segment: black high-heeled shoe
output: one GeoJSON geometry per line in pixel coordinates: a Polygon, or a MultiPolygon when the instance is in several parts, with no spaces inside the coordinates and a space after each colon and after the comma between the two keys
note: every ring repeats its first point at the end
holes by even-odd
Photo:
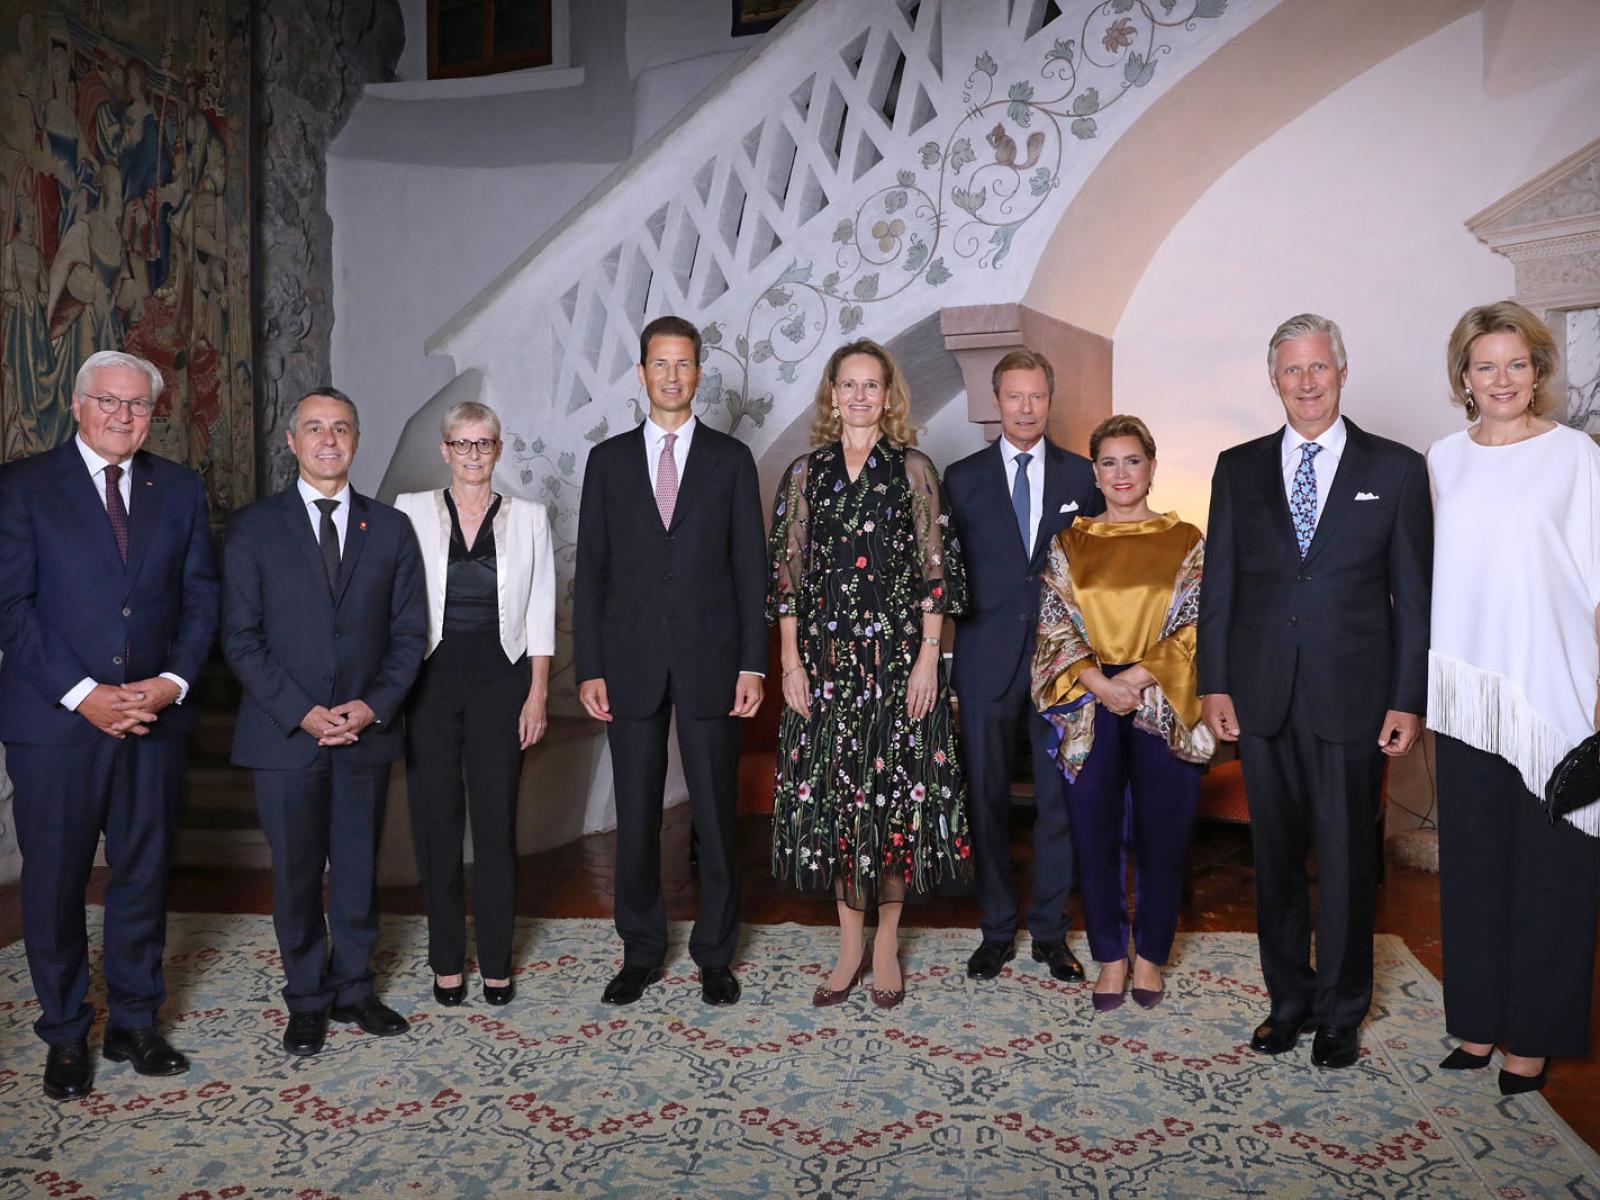
{"type": "Polygon", "coordinates": [[[1465,1050],[1464,1047],[1458,1046],[1438,1065],[1441,1070],[1474,1070],[1481,1069],[1489,1065],[1492,1055],[1488,1054],[1479,1055],[1465,1050]]]}
{"type": "Polygon", "coordinates": [[[1502,1068],[1499,1073],[1498,1080],[1499,1090],[1503,1096],[1512,1096],[1542,1090],[1545,1083],[1548,1069],[1548,1058],[1536,1075],[1528,1076],[1514,1073],[1502,1068]]]}
{"type": "Polygon", "coordinates": [[[484,982],[483,987],[483,997],[486,1003],[492,1006],[503,1006],[509,1004],[515,993],[515,980],[509,978],[505,986],[494,986],[484,982]]]}
{"type": "Polygon", "coordinates": [[[433,995],[436,1002],[442,1006],[449,1007],[460,1006],[464,1001],[468,989],[464,977],[461,983],[452,987],[441,986],[436,976],[433,985],[433,995]]]}

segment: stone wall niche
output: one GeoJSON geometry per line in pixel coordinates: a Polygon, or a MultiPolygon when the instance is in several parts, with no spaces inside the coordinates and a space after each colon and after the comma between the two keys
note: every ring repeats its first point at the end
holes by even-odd
{"type": "Polygon", "coordinates": [[[1043,354],[1050,360],[1057,377],[1047,436],[1059,446],[1086,454],[1089,435],[1097,424],[1112,413],[1112,340],[1066,323],[1019,303],[948,307],[941,310],[941,328],[945,346],[958,360],[965,385],[969,420],[982,426],[987,440],[993,441],[1001,434],[991,381],[993,367],[1007,352],[1025,347],[1043,354]]]}

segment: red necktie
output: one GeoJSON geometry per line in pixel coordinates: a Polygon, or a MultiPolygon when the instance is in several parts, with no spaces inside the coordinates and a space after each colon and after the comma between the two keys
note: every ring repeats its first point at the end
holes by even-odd
{"type": "Polygon", "coordinates": [[[655,497],[664,527],[670,528],[678,493],[678,473],[673,451],[677,435],[673,433],[666,433],[664,438],[658,464],[655,492],[655,497]]]}

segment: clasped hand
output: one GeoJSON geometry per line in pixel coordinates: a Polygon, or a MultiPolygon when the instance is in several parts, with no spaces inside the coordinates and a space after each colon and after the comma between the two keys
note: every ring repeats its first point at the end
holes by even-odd
{"type": "Polygon", "coordinates": [[[162,710],[178,698],[180,688],[170,680],[158,676],[121,685],[99,684],[81,701],[75,711],[104,733],[122,741],[130,733],[140,736],[146,735],[162,710]]]}
{"type": "Polygon", "coordinates": [[[301,720],[300,727],[316,739],[319,745],[331,747],[354,744],[362,731],[376,720],[376,714],[363,700],[356,699],[330,709],[320,705],[314,706],[301,720]]]}

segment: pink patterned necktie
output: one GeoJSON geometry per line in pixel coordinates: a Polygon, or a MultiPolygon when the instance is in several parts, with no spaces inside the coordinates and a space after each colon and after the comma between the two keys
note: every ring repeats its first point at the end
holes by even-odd
{"type": "Polygon", "coordinates": [[[655,497],[664,528],[670,528],[676,504],[679,483],[677,467],[673,453],[673,448],[678,435],[674,433],[665,433],[658,463],[655,488],[655,497]]]}
{"type": "Polygon", "coordinates": [[[109,464],[104,468],[105,482],[105,501],[107,513],[121,558],[126,564],[128,555],[128,515],[120,492],[119,481],[124,469],[120,465],[109,464]]]}

